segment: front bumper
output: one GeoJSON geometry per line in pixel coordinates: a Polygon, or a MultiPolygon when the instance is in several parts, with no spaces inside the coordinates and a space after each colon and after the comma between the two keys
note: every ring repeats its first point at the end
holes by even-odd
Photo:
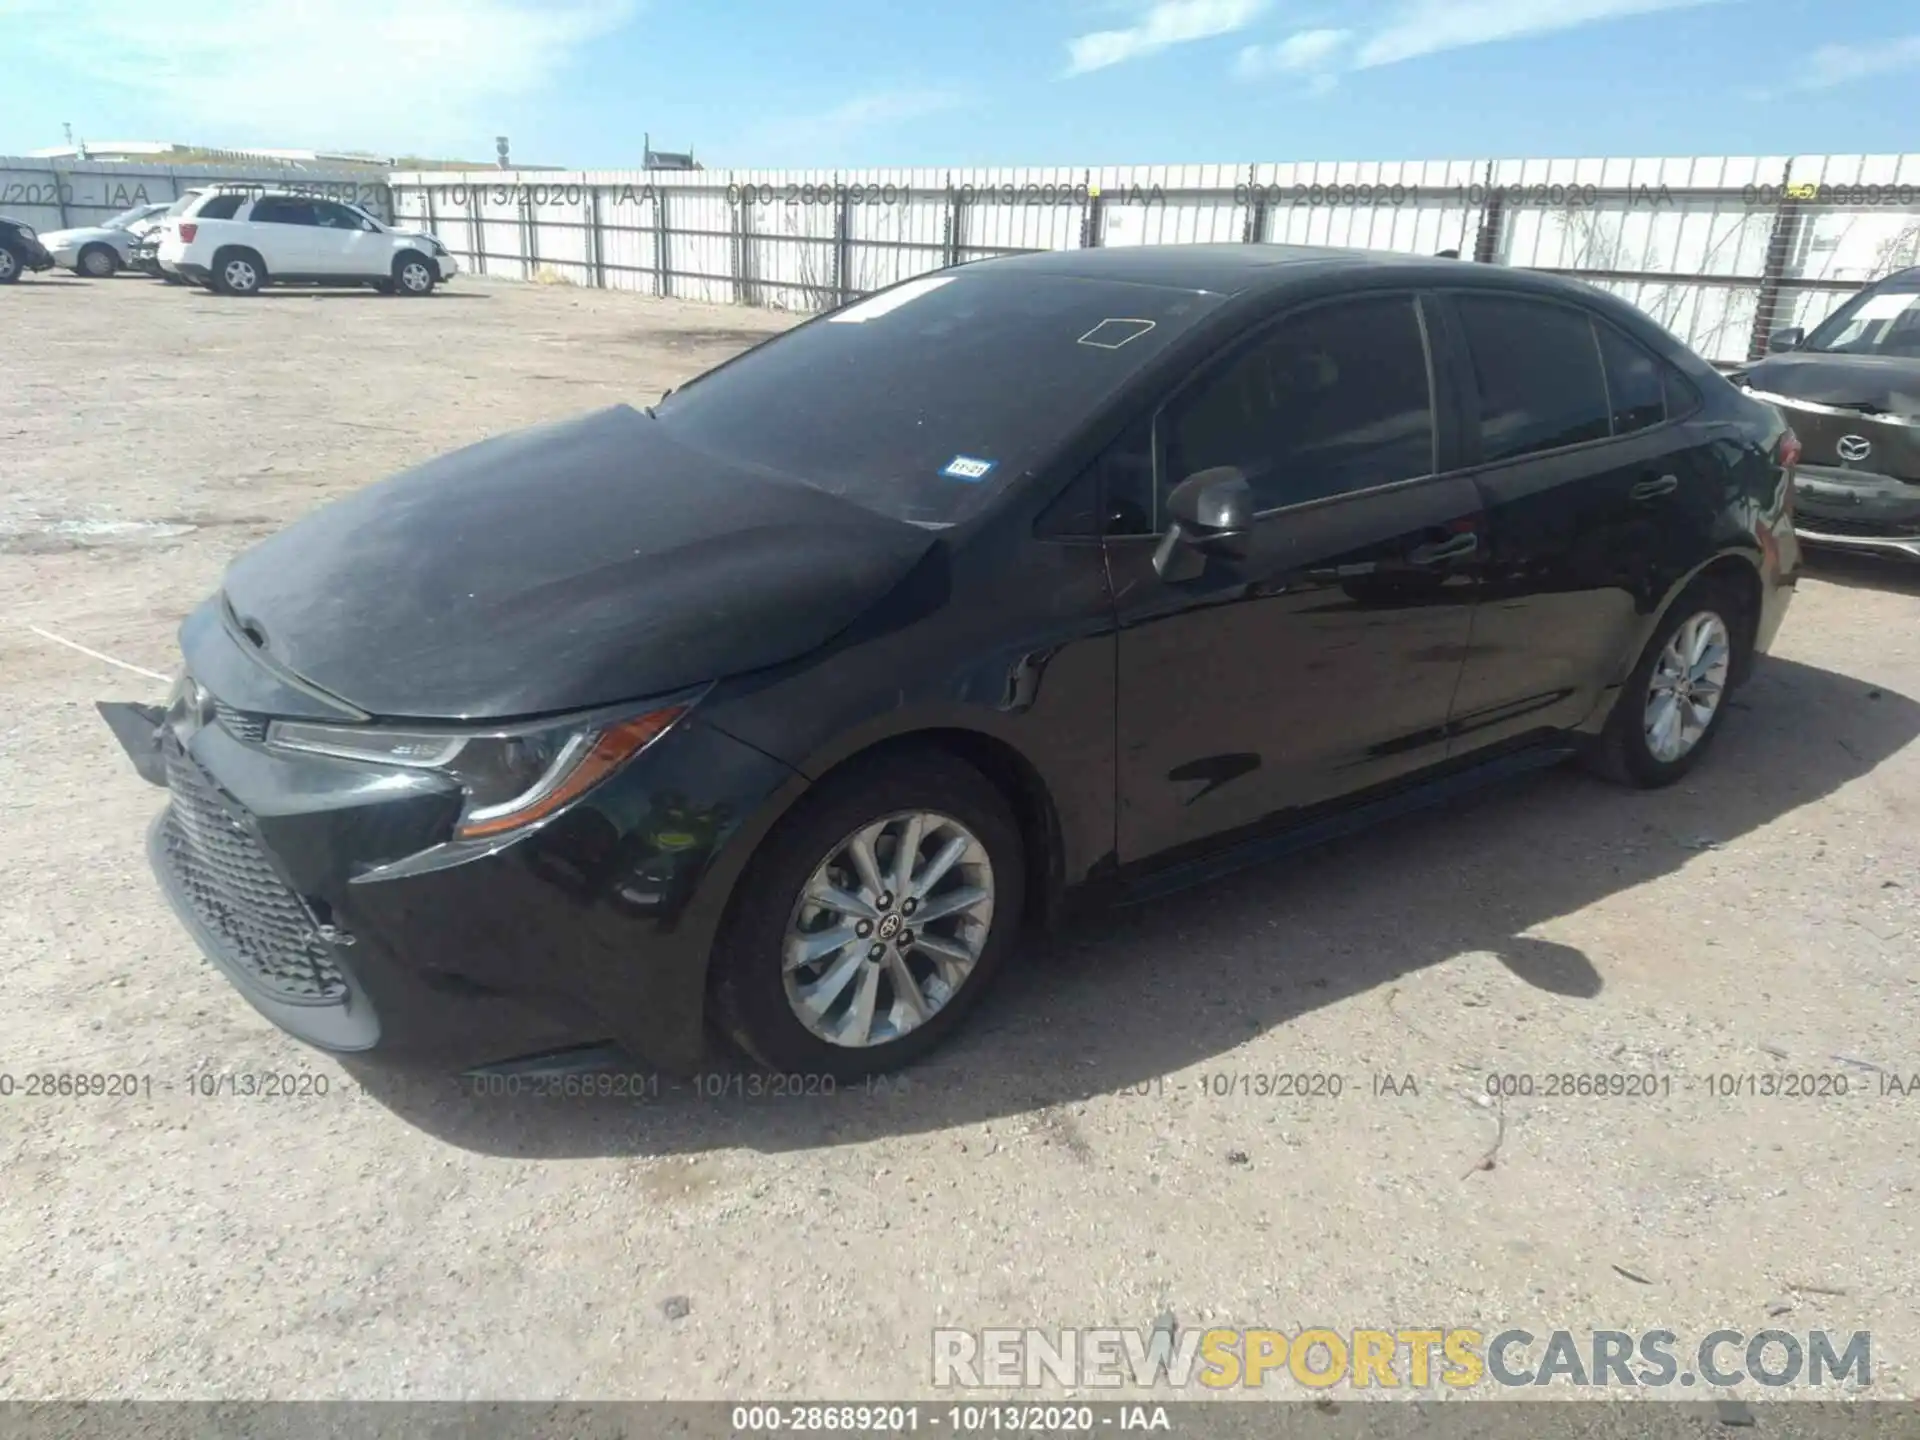
{"type": "Polygon", "coordinates": [[[445,283],[451,280],[459,273],[459,269],[453,257],[449,254],[444,254],[436,257],[440,283],[445,283]]]}
{"type": "Polygon", "coordinates": [[[1796,481],[1796,531],[1802,540],[1819,546],[1920,557],[1920,482],[1863,470],[1801,464],[1796,481]]]}
{"type": "Polygon", "coordinates": [[[165,782],[170,800],[148,833],[148,858],[172,907],[205,955],[257,1010],[293,1036],[323,1049],[432,1057],[463,1065],[491,1063],[575,1044],[610,1041],[662,1070],[692,1070],[703,1056],[707,957],[732,886],[753,843],[755,814],[804,783],[787,767],[689,717],[552,822],[481,858],[400,878],[372,879],[367,871],[438,844],[449,833],[459,798],[440,777],[267,750],[256,717],[222,704],[218,718],[185,733],[144,706],[100,707],[144,778],[165,782]]]}
{"type": "Polygon", "coordinates": [[[22,268],[33,273],[53,268],[56,263],[52,254],[37,239],[15,236],[11,242],[22,268]]]}

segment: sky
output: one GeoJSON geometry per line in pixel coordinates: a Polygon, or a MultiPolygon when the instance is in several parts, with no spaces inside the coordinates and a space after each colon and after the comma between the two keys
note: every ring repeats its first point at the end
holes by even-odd
{"type": "Polygon", "coordinates": [[[638,166],[646,132],[657,149],[691,150],[711,168],[1121,164],[1595,156],[1775,155],[1920,151],[1920,4],[1912,0],[885,0],[133,0],[0,0],[0,155],[60,144],[68,122],[78,138],[368,151],[488,160],[501,133],[520,162],[590,169],[638,166]]]}

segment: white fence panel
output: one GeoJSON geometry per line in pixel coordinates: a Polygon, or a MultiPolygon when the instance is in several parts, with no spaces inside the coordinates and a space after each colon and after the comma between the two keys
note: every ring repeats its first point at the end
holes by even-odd
{"type": "Polygon", "coordinates": [[[413,173],[392,176],[394,213],[433,228],[470,270],[522,279],[547,275],[660,295],[812,312],[944,265],[1037,249],[1254,241],[1460,256],[1578,277],[1636,303],[1709,358],[1731,363],[1758,353],[1771,329],[1815,323],[1866,282],[1920,261],[1920,155],[1483,160],[860,171],[543,172],[413,173]]]}

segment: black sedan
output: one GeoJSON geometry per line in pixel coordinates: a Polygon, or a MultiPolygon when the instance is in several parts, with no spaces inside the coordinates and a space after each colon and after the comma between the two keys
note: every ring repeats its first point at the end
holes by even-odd
{"type": "Polygon", "coordinates": [[[992,260],[905,282],[762,343],[646,409],[619,408],[477,444],[335,502],[242,556],[181,631],[185,667],[168,707],[101,706],[141,773],[171,792],[149,835],[150,860],[186,927],[253,1005],[298,1037],[337,1050],[492,1046],[494,1056],[607,1039],[668,1070],[696,1067],[710,1025],[779,1071],[849,1077],[910,1061],[956,1028],[1009,955],[1023,921],[1057,918],[1073,896],[1139,897],[1576,754],[1632,786],[1666,785],[1698,763],[1783,615],[1799,561],[1790,519],[1797,443],[1782,421],[1629,306],[1575,283],[1461,263],[1272,246],[1084,250],[992,260]]]}
{"type": "Polygon", "coordinates": [[[1805,452],[1797,483],[1801,533],[1808,543],[1920,560],[1920,267],[1889,276],[1856,294],[1809,334],[1793,326],[1771,336],[1769,357],[1732,377],[1750,393],[1774,403],[1799,436],[1805,452]]]}
{"type": "Polygon", "coordinates": [[[0,284],[16,282],[24,272],[51,269],[55,263],[52,255],[41,242],[33,228],[24,222],[6,217],[0,217],[0,284]]]}

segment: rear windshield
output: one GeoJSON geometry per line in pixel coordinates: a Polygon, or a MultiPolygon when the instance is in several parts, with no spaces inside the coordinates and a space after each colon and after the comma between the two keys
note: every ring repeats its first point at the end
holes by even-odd
{"type": "Polygon", "coordinates": [[[1920,357],[1920,288],[1882,288],[1864,291],[1851,299],[1818,327],[1800,348],[1807,351],[1912,358],[1920,357]]]}
{"type": "Polygon", "coordinates": [[[669,396],[655,411],[676,441],[710,454],[791,476],[892,517],[928,525],[948,525],[975,511],[1068,436],[1098,404],[1221,302],[1221,297],[1200,292],[1049,274],[963,269],[900,284],[779,336],[669,396]]]}

